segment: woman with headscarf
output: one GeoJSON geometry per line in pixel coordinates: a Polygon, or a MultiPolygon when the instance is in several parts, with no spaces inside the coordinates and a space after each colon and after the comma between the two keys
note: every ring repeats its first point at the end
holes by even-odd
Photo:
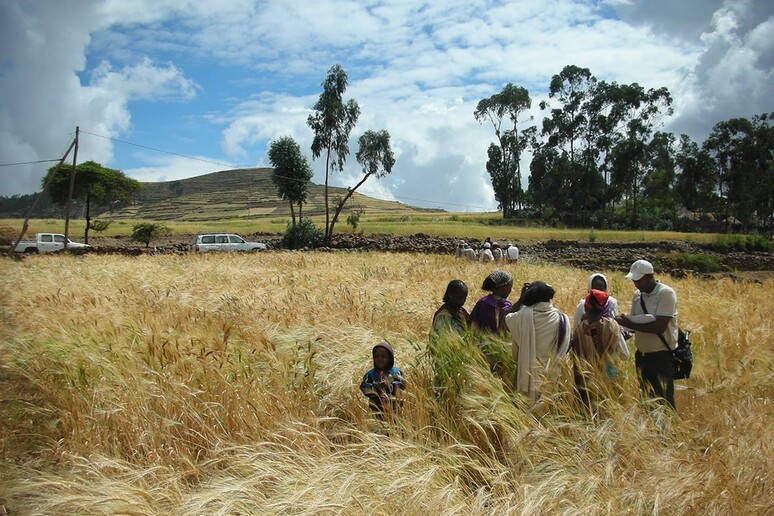
{"type": "Polygon", "coordinates": [[[464,333],[468,324],[469,315],[467,311],[464,307],[468,293],[468,287],[462,280],[456,279],[448,283],[443,299],[443,303],[433,316],[432,325],[433,332],[438,333],[444,331],[454,331],[460,334],[464,333]]]}
{"type": "Polygon", "coordinates": [[[470,314],[470,322],[476,329],[493,333],[499,333],[505,329],[503,323],[505,314],[511,307],[511,303],[507,298],[511,293],[513,285],[513,277],[506,271],[500,270],[492,273],[485,279],[482,285],[482,289],[491,293],[477,301],[470,314]]]}
{"type": "MultiPolygon", "coordinates": [[[[587,293],[594,289],[604,292],[608,295],[608,299],[602,308],[602,317],[608,318],[612,319],[619,315],[618,303],[617,299],[610,295],[608,281],[605,275],[601,273],[594,273],[589,276],[587,293]]],[[[586,312],[585,304],[587,295],[578,302],[574,316],[573,327],[576,328],[580,326],[586,312]]],[[[625,340],[630,336],[623,327],[618,342],[618,352],[622,358],[629,358],[629,351],[625,340]]],[[[614,370],[611,363],[608,367],[608,375],[612,376],[614,370]]]]}
{"type": "Polygon", "coordinates": [[[524,393],[534,402],[539,398],[541,384],[545,376],[551,377],[555,375],[557,359],[566,355],[569,347],[570,337],[569,317],[551,304],[555,292],[552,286],[540,281],[525,285],[520,301],[523,306],[518,311],[506,315],[505,322],[511,334],[513,358],[517,363],[517,373],[516,386],[518,391],[524,393]]]}
{"type": "Polygon", "coordinates": [[[581,401],[592,411],[596,410],[596,405],[601,394],[600,390],[607,380],[617,378],[617,373],[610,360],[616,351],[621,334],[621,328],[613,318],[604,314],[604,308],[610,299],[606,292],[591,288],[584,301],[585,315],[578,326],[574,328],[571,340],[571,346],[573,357],[573,368],[576,387],[581,401]]]}

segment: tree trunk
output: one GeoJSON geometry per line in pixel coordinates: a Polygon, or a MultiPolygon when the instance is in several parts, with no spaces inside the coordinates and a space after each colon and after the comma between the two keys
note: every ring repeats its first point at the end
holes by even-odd
{"type": "Polygon", "coordinates": [[[329,230],[329,194],[328,190],[329,180],[330,152],[330,144],[329,144],[327,153],[326,158],[326,165],[325,186],[324,190],[325,210],[326,221],[325,224],[325,245],[329,248],[331,241],[331,235],[332,231],[329,230]]]}
{"type": "Polygon", "coordinates": [[[330,230],[330,236],[332,239],[332,234],[333,228],[346,202],[363,183],[369,178],[371,174],[366,174],[361,181],[356,184],[354,188],[348,188],[348,191],[344,198],[340,201],[337,207],[333,217],[331,221],[330,230]]]}
{"type": "Polygon", "coordinates": [[[85,210],[85,220],[86,220],[84,236],[84,243],[88,245],[88,234],[90,227],[90,194],[87,193],[86,199],[85,210]]]}
{"type": "Polygon", "coordinates": [[[295,214],[294,205],[293,201],[289,201],[291,214],[292,220],[292,227],[295,228],[296,226],[296,221],[295,214]]]}

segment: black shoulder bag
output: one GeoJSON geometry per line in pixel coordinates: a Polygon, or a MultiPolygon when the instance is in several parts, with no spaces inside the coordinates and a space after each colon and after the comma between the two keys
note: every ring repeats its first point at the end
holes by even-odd
{"type": "MultiPolygon", "coordinates": [[[[676,349],[671,349],[662,333],[657,334],[667,350],[671,352],[674,360],[674,379],[677,380],[689,378],[692,368],[693,358],[691,348],[692,345],[689,339],[690,331],[686,332],[678,328],[678,340],[676,349]]],[[[642,294],[640,297],[640,303],[644,313],[648,314],[642,294]]]]}

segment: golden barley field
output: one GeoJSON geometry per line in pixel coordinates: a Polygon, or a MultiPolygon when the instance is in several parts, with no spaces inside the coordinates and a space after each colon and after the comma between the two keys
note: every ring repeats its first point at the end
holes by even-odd
{"type": "MultiPolygon", "coordinates": [[[[640,400],[632,362],[623,363],[620,388],[593,417],[577,407],[568,370],[547,392],[540,410],[531,409],[512,389],[507,374],[493,375],[473,344],[447,339],[445,351],[459,359],[448,366],[459,388],[453,397],[435,397],[428,349],[428,325],[449,280],[459,278],[469,285],[468,309],[483,293],[478,287],[494,267],[435,255],[273,252],[255,255],[35,256],[20,261],[2,257],[0,365],[0,509],[8,514],[129,514],[134,515],[359,514],[774,514],[774,389],[773,280],[757,283],[660,277],[678,291],[680,324],[693,331],[695,362],[692,378],[677,382],[677,418],[640,400]],[[371,364],[370,347],[383,339],[391,343],[408,385],[400,415],[382,423],[373,419],[357,386],[371,364]]],[[[571,315],[591,272],[527,261],[508,267],[517,283],[542,279],[557,287],[556,305],[571,315]]],[[[627,312],[633,288],[622,271],[605,271],[623,310],[627,312]]]]}

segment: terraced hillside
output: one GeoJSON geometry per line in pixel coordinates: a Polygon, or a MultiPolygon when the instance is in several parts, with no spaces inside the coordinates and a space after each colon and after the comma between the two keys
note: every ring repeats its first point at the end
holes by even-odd
{"type": "MultiPolygon", "coordinates": [[[[222,171],[177,181],[143,183],[143,188],[133,204],[109,214],[110,219],[134,219],[196,221],[243,218],[276,217],[288,217],[290,212],[288,203],[277,197],[275,188],[271,181],[271,168],[252,168],[222,171]]],[[[347,211],[362,209],[368,212],[391,214],[424,211],[401,203],[378,200],[356,193],[348,202],[347,211]]],[[[308,202],[304,207],[304,215],[324,215],[324,185],[311,184],[308,202]]],[[[332,209],[336,199],[345,196],[345,188],[328,188],[332,209]]]]}

